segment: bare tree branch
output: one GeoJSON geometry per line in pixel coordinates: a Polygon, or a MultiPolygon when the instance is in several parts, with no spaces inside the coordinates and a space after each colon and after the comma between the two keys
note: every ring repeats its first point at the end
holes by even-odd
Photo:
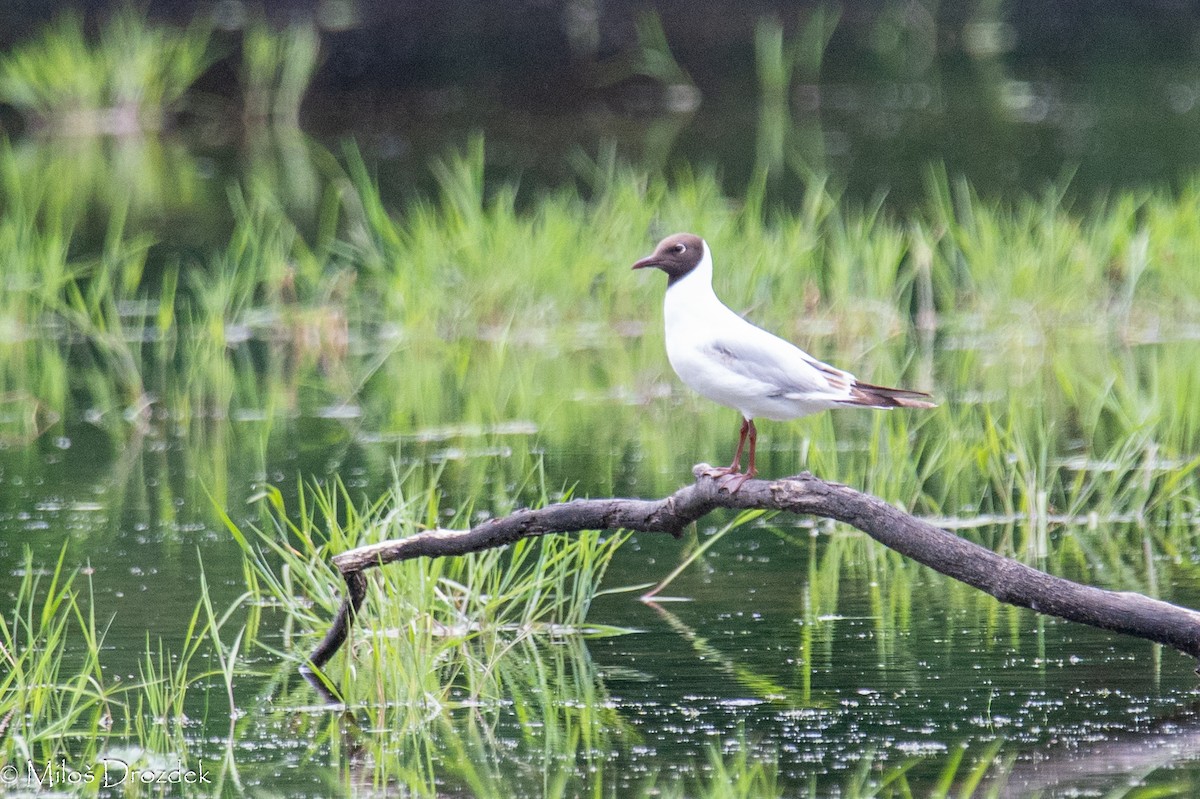
{"type": "Polygon", "coordinates": [[[353,549],[332,559],[347,583],[347,594],[330,631],[309,658],[313,667],[321,668],[343,644],[365,594],[364,570],[400,560],[458,555],[506,545],[526,537],[591,530],[629,530],[666,533],[678,537],[687,526],[717,508],[774,510],[834,519],[852,525],[888,547],[935,570],[985,592],[1003,602],[1088,625],[1164,644],[1200,659],[1200,612],[1131,592],[1117,592],[1074,583],[997,554],[899,510],[880,499],[843,485],[824,481],[807,473],[774,481],[748,480],[733,495],[723,489],[722,480],[704,476],[707,464],[695,467],[696,482],[661,500],[615,499],[576,500],[533,510],[522,510],[464,531],[435,530],[353,549]]]}

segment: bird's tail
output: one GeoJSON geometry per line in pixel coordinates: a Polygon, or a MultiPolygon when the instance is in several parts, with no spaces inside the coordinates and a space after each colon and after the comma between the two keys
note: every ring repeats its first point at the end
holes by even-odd
{"type": "Polygon", "coordinates": [[[936,407],[929,394],[917,391],[879,386],[855,381],[850,388],[851,398],[842,401],[844,404],[880,408],[888,408],[901,407],[919,409],[927,409],[936,407]]]}

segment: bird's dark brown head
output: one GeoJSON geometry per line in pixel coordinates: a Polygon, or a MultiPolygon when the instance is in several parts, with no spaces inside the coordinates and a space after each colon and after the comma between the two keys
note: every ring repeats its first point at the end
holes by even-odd
{"type": "Polygon", "coordinates": [[[660,269],[668,275],[668,287],[692,271],[702,260],[704,253],[704,243],[700,237],[690,233],[679,233],[667,237],[660,242],[653,253],[633,264],[633,269],[652,267],[660,269]]]}

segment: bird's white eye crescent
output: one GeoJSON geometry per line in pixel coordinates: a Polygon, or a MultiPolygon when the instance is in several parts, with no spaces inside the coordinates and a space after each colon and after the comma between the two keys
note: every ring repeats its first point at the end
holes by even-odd
{"type": "Polygon", "coordinates": [[[673,250],[678,253],[683,253],[686,251],[686,247],[682,242],[674,246],[673,250]]]}

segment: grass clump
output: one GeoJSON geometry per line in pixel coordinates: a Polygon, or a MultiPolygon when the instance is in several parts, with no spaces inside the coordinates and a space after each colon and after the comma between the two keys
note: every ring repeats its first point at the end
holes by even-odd
{"type": "Polygon", "coordinates": [[[113,648],[105,642],[108,624],[97,619],[90,569],[68,569],[65,546],[53,566],[42,570],[27,550],[10,612],[0,622],[0,763],[17,764],[16,781],[25,779],[27,763],[39,773],[47,766],[65,762],[80,772],[112,754],[133,765],[152,763],[171,752],[186,752],[186,729],[204,721],[216,705],[209,695],[220,691],[230,704],[218,712],[226,718],[236,709],[232,692],[233,682],[255,675],[240,656],[239,644],[247,628],[244,624],[226,641],[239,618],[246,618],[242,597],[220,612],[214,610],[207,586],[202,582],[201,598],[185,630],[185,645],[180,653],[171,652],[161,643],[148,640],[137,667],[138,675],[124,680],[112,672],[113,648]],[[197,660],[215,660],[216,666],[197,668],[197,660]]]}
{"type": "Polygon", "coordinates": [[[54,566],[46,575],[36,567],[31,554],[27,553],[13,608],[7,617],[0,617],[0,660],[4,665],[0,688],[0,761],[9,761],[21,756],[27,759],[47,760],[62,753],[69,742],[95,748],[97,734],[109,727],[114,710],[120,703],[117,692],[110,687],[99,662],[104,636],[77,586],[78,572],[68,572],[64,566],[65,549],[54,566]],[[79,638],[81,651],[68,654],[79,638]]]}
{"type": "MultiPolygon", "coordinates": [[[[327,676],[344,691],[343,700],[367,729],[390,729],[390,739],[404,744],[380,748],[365,779],[380,785],[399,783],[419,792],[447,783],[469,785],[479,795],[502,795],[512,788],[512,775],[528,772],[530,762],[539,763],[571,784],[580,784],[577,766],[610,750],[623,725],[604,694],[583,639],[621,631],[589,623],[586,616],[610,561],[625,536],[585,535],[524,540],[510,547],[455,558],[421,559],[396,564],[371,575],[368,595],[349,643],[327,669],[327,676]],[[497,739],[513,742],[498,748],[497,739]]],[[[247,558],[246,581],[254,603],[283,610],[283,645],[268,632],[254,641],[296,666],[324,630],[340,599],[341,580],[328,566],[329,555],[358,545],[444,525],[458,527],[479,519],[469,506],[449,512],[442,507],[436,482],[424,484],[411,477],[397,480],[386,496],[370,504],[354,504],[345,485],[306,488],[295,511],[290,513],[277,489],[263,492],[264,525],[251,531],[226,520],[247,558]]]]}
{"type": "MultiPolygon", "coordinates": [[[[587,614],[606,569],[625,535],[590,534],[524,539],[509,547],[454,558],[420,559],[395,564],[372,586],[362,615],[370,661],[379,667],[379,678],[413,682],[393,685],[404,696],[426,696],[441,704],[448,701],[456,677],[462,676],[467,694],[475,699],[497,693],[487,674],[494,667],[471,648],[482,644],[494,654],[530,637],[609,633],[616,631],[587,625],[587,614]],[[412,668],[393,668],[396,662],[410,663],[412,668]]],[[[225,522],[248,558],[247,583],[256,600],[286,609],[289,629],[301,627],[318,636],[341,600],[341,580],[327,564],[329,556],[367,543],[410,535],[424,529],[467,526],[476,519],[470,507],[444,512],[436,484],[425,485],[397,478],[391,490],[374,502],[356,505],[343,485],[305,489],[296,516],[289,513],[278,490],[269,488],[261,496],[268,510],[263,527],[248,535],[228,517],[225,522]]],[[[304,647],[297,645],[290,658],[300,657],[304,647]]],[[[346,668],[359,668],[356,658],[347,661],[346,668]]]]}

